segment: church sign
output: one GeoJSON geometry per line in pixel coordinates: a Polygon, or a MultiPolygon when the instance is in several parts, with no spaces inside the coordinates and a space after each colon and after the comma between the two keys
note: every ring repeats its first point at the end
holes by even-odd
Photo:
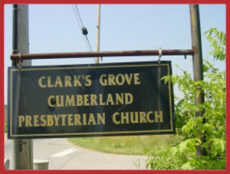
{"type": "Polygon", "coordinates": [[[160,62],[149,62],[100,64],[61,66],[42,66],[24,67],[20,69],[16,67],[10,67],[8,72],[9,82],[8,101],[9,101],[8,114],[8,138],[35,138],[58,137],[95,136],[130,135],[172,133],[175,131],[174,118],[173,88],[170,82],[166,83],[160,79],[165,76],[171,74],[171,61],[162,61],[160,62]]]}

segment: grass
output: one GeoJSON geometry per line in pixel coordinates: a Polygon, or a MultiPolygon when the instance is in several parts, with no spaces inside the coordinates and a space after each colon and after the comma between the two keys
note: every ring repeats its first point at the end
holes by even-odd
{"type": "Polygon", "coordinates": [[[76,145],[90,149],[94,150],[108,153],[138,155],[144,155],[149,149],[153,150],[157,150],[171,146],[181,141],[183,137],[182,137],[175,135],[153,135],[149,136],[131,136],[99,137],[75,138],[69,138],[69,141],[76,145]]]}

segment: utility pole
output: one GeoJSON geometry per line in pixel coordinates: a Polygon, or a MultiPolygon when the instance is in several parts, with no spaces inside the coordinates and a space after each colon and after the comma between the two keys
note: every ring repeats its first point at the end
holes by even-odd
{"type": "MultiPolygon", "coordinates": [[[[13,5],[13,42],[12,40],[13,48],[13,54],[17,54],[21,53],[21,54],[25,53],[29,53],[29,34],[28,9],[28,5],[13,5]]],[[[33,169],[33,157],[32,140],[28,139],[17,139],[13,141],[14,147],[13,157],[14,163],[14,169],[33,169]]],[[[21,66],[31,66],[31,60],[23,60],[25,61],[21,62],[21,66]]],[[[20,62],[16,61],[13,61],[12,64],[14,66],[18,66],[16,65],[20,62]]]]}
{"type": "MultiPolygon", "coordinates": [[[[96,51],[99,52],[100,50],[100,22],[101,10],[101,6],[102,5],[98,4],[97,15],[97,46],[96,51]]],[[[96,57],[96,64],[100,63],[99,62],[99,57],[96,57]]]]}
{"type": "MultiPolygon", "coordinates": [[[[190,5],[190,15],[191,25],[192,45],[192,49],[194,50],[193,63],[193,67],[194,81],[203,81],[203,64],[202,49],[201,34],[200,23],[199,6],[197,5],[190,5]]],[[[203,104],[204,102],[204,91],[198,87],[196,88],[195,97],[195,105],[203,104]]],[[[200,156],[204,154],[204,153],[199,145],[197,148],[197,156],[200,156]]],[[[203,111],[200,111],[196,113],[197,118],[198,117],[201,116],[202,118],[203,114],[203,111]]],[[[201,132],[200,135],[199,135],[202,141],[204,141],[204,137],[201,132]]]]}

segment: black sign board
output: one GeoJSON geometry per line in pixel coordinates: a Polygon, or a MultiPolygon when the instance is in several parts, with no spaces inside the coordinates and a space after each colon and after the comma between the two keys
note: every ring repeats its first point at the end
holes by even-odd
{"type": "Polygon", "coordinates": [[[57,137],[84,136],[100,136],[123,135],[153,134],[170,133],[174,133],[173,94],[172,83],[165,83],[160,79],[164,76],[171,74],[171,62],[166,61],[159,62],[145,62],[131,63],[101,64],[61,66],[42,66],[24,67],[21,69],[14,67],[9,67],[9,88],[8,97],[9,101],[8,120],[8,138],[34,138],[57,137]]]}

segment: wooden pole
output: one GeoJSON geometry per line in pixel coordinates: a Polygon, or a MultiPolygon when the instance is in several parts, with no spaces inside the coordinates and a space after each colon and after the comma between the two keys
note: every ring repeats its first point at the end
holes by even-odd
{"type": "MultiPolygon", "coordinates": [[[[192,45],[192,49],[194,50],[193,61],[193,69],[194,81],[203,81],[203,62],[202,51],[201,32],[200,25],[199,6],[197,5],[190,5],[190,15],[191,25],[192,45]]],[[[204,102],[204,94],[203,90],[198,87],[197,88],[195,94],[195,105],[203,104],[204,102]]],[[[199,145],[197,148],[197,156],[200,156],[204,154],[204,153],[199,145]]],[[[196,116],[201,116],[203,115],[203,111],[200,111],[196,113],[196,116]]],[[[203,142],[204,137],[201,132],[199,136],[203,142]]]]}
{"type": "MultiPolygon", "coordinates": [[[[24,53],[29,53],[29,34],[28,29],[29,31],[28,22],[28,5],[13,5],[13,54],[24,53]]],[[[14,147],[13,157],[14,165],[14,169],[32,169],[33,167],[33,159],[32,140],[28,139],[17,139],[13,141],[14,147]]],[[[21,65],[22,66],[30,66],[31,64],[31,60],[24,60],[21,65]]],[[[19,61],[13,60],[11,65],[16,66],[18,62],[19,61]]],[[[19,87],[20,88],[20,84],[17,84],[19,87]]]]}
{"type": "MultiPolygon", "coordinates": [[[[97,46],[96,51],[99,52],[100,50],[100,18],[101,10],[101,6],[99,3],[97,13],[97,46]]],[[[100,63],[99,62],[99,57],[96,57],[96,64],[100,63]]]]}

